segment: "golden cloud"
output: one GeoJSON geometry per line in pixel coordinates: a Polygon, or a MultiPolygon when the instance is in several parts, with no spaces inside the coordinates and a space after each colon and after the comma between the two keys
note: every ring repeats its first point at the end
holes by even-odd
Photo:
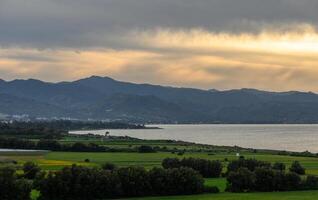
{"type": "Polygon", "coordinates": [[[245,87],[272,90],[305,90],[318,91],[318,36],[316,31],[312,26],[304,24],[290,30],[276,31],[271,29],[262,31],[257,34],[245,33],[235,34],[210,32],[202,29],[182,30],[161,29],[146,31],[135,31],[127,35],[125,39],[129,38],[129,43],[135,47],[124,50],[104,49],[90,49],[78,51],[71,49],[47,50],[25,49],[18,48],[0,49],[0,72],[6,75],[5,79],[16,78],[25,78],[30,77],[43,79],[51,81],[70,80],[92,75],[110,76],[116,78],[136,82],[148,82],[158,84],[194,87],[224,89],[245,87]]]}

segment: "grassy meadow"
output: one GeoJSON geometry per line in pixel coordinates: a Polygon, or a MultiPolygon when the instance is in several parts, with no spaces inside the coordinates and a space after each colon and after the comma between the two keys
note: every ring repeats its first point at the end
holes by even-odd
{"type": "Polygon", "coordinates": [[[129,200],[313,200],[318,199],[318,191],[298,191],[296,192],[282,192],[260,193],[226,193],[214,194],[192,195],[188,196],[162,197],[153,197],[137,198],[133,198],[129,200]]]}
{"type": "MultiPolygon", "coordinates": [[[[244,149],[240,149],[234,150],[233,148],[209,146],[203,145],[175,143],[170,141],[132,141],[128,140],[114,141],[102,141],[94,139],[70,137],[71,138],[65,138],[60,142],[67,143],[73,143],[78,141],[87,143],[92,142],[107,146],[111,146],[114,148],[132,148],[136,146],[144,145],[164,147],[168,149],[174,149],[177,151],[186,150],[184,154],[180,155],[174,152],[141,153],[135,152],[125,153],[127,152],[118,152],[114,153],[108,152],[93,153],[79,152],[44,152],[10,153],[0,152],[0,165],[2,160],[12,160],[16,161],[18,166],[22,166],[25,162],[30,161],[36,162],[43,170],[59,170],[66,166],[70,166],[73,164],[82,165],[91,167],[98,166],[106,162],[110,162],[120,166],[142,166],[148,169],[155,167],[160,167],[162,160],[168,157],[178,157],[176,158],[191,157],[222,161],[223,165],[226,166],[228,162],[237,158],[236,153],[238,152],[246,158],[254,158],[258,160],[273,162],[284,162],[288,168],[294,160],[300,161],[302,165],[306,168],[306,174],[318,175],[318,157],[304,157],[285,155],[279,155],[269,151],[263,151],[259,150],[255,151],[244,149]],[[88,158],[90,162],[85,162],[88,158]]],[[[210,199],[217,200],[260,200],[265,199],[276,200],[295,200],[318,199],[318,191],[289,192],[279,193],[246,193],[242,194],[230,193],[225,192],[226,182],[226,178],[217,178],[215,179],[205,179],[205,185],[216,186],[220,189],[221,194],[211,194],[171,197],[134,198],[142,200],[158,199],[176,200],[181,199],[188,200],[206,200],[210,199]]],[[[32,194],[35,200],[38,195],[35,190],[32,194]]]]}

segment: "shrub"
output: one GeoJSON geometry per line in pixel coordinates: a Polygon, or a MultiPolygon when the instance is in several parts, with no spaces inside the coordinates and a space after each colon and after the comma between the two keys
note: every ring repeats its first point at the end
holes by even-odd
{"type": "Polygon", "coordinates": [[[181,151],[176,154],[179,156],[183,156],[184,155],[184,151],[181,151]]]}
{"type": "Polygon", "coordinates": [[[19,180],[17,178],[15,169],[10,167],[2,167],[4,168],[0,168],[0,199],[3,200],[30,200],[31,186],[27,181],[23,179],[19,180]]]}
{"type": "Polygon", "coordinates": [[[285,180],[284,178],[285,184],[285,188],[283,188],[287,191],[291,191],[300,189],[301,184],[301,180],[300,176],[296,173],[292,172],[285,174],[285,180]]]}
{"type": "Polygon", "coordinates": [[[171,168],[186,167],[191,168],[199,172],[203,177],[208,178],[213,178],[220,177],[222,170],[222,163],[219,161],[214,161],[202,159],[192,158],[184,158],[181,160],[174,158],[168,158],[163,160],[162,165],[165,168],[171,168]]]}
{"type": "Polygon", "coordinates": [[[296,173],[300,175],[304,175],[305,173],[305,168],[303,168],[301,164],[297,161],[294,161],[289,169],[291,173],[292,172],[296,173]]]}
{"type": "Polygon", "coordinates": [[[314,190],[318,189],[318,177],[310,175],[308,176],[307,177],[304,183],[304,189],[314,190]]]}
{"type": "Polygon", "coordinates": [[[38,172],[39,173],[41,171],[40,167],[36,164],[32,162],[26,162],[23,166],[24,176],[25,178],[30,179],[34,179],[38,172]]]}
{"type": "Polygon", "coordinates": [[[228,176],[227,179],[228,182],[227,191],[236,192],[244,192],[253,191],[255,184],[255,174],[247,169],[248,168],[240,168],[236,171],[231,171],[228,176]]]}
{"type": "Polygon", "coordinates": [[[166,191],[167,189],[169,195],[181,195],[198,194],[203,192],[204,188],[204,180],[200,174],[196,171],[190,168],[185,168],[181,167],[181,168],[168,169],[166,172],[168,178],[166,184],[166,191]]]}
{"type": "Polygon", "coordinates": [[[157,151],[155,149],[150,146],[144,145],[143,145],[139,147],[138,150],[139,153],[154,153],[157,151]]]}
{"type": "Polygon", "coordinates": [[[191,194],[195,194],[203,192],[203,185],[204,181],[201,175],[197,172],[192,169],[188,168],[179,168],[169,169],[155,168],[149,171],[149,176],[150,184],[152,188],[155,195],[168,195],[191,194]]]}
{"type": "Polygon", "coordinates": [[[273,170],[269,169],[261,168],[257,168],[255,171],[255,190],[265,192],[274,191],[275,189],[275,175],[273,170]]]}
{"type": "Polygon", "coordinates": [[[204,192],[207,193],[219,193],[220,191],[218,187],[214,186],[205,186],[204,188],[204,192]]]}
{"type": "Polygon", "coordinates": [[[102,169],[112,171],[118,168],[117,167],[115,164],[107,162],[108,163],[105,163],[102,165],[102,169]]]}
{"type": "Polygon", "coordinates": [[[149,181],[149,177],[147,172],[144,168],[140,167],[129,167],[125,168],[121,168],[116,171],[116,173],[120,180],[121,181],[122,189],[126,197],[127,196],[128,197],[143,196],[151,194],[151,187],[149,181]]]}
{"type": "Polygon", "coordinates": [[[228,165],[227,167],[228,173],[232,171],[236,171],[241,168],[246,168],[251,171],[255,171],[256,168],[270,168],[271,166],[271,164],[269,162],[259,161],[255,159],[249,159],[239,158],[241,159],[231,161],[228,165]]]}
{"type": "Polygon", "coordinates": [[[272,169],[281,171],[285,171],[286,167],[287,166],[283,163],[278,162],[274,163],[273,167],[272,168],[272,169]]]}
{"type": "Polygon", "coordinates": [[[90,200],[97,199],[114,198],[120,196],[122,193],[121,187],[121,183],[118,177],[112,173],[108,171],[103,170],[86,168],[73,165],[72,167],[68,167],[64,168],[60,171],[56,172],[50,172],[46,177],[42,177],[42,180],[37,181],[39,186],[40,194],[40,200],[56,200],[60,199],[67,200],[90,200]]]}
{"type": "Polygon", "coordinates": [[[162,163],[163,168],[167,169],[170,168],[177,168],[181,167],[181,164],[179,159],[175,158],[167,158],[163,160],[162,163]]]}

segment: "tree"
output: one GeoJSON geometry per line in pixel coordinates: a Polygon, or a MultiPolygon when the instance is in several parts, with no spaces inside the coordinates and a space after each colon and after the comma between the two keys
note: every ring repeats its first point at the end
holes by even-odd
{"type": "Polygon", "coordinates": [[[141,145],[138,149],[138,152],[141,153],[154,153],[157,151],[155,149],[150,146],[145,145],[141,145]]]}
{"type": "Polygon", "coordinates": [[[102,169],[105,170],[113,171],[113,170],[117,169],[117,166],[116,165],[112,163],[107,162],[102,165],[102,169]]]}
{"type": "Polygon", "coordinates": [[[234,171],[230,172],[227,178],[228,183],[227,190],[233,192],[244,192],[253,191],[255,184],[255,174],[247,169],[248,168],[240,168],[236,171],[234,171]]]}
{"type": "Polygon", "coordinates": [[[283,163],[278,162],[274,163],[273,167],[272,168],[272,169],[281,171],[285,171],[286,167],[287,166],[283,163]]]}
{"type": "Polygon", "coordinates": [[[24,176],[25,178],[30,179],[34,179],[36,177],[37,173],[39,173],[41,171],[40,167],[36,164],[32,162],[26,162],[23,166],[24,176]]]}
{"type": "Polygon", "coordinates": [[[128,197],[143,196],[148,195],[152,193],[151,186],[149,180],[149,176],[147,172],[144,168],[140,167],[128,167],[126,168],[121,168],[117,170],[115,172],[118,176],[121,182],[124,195],[128,197]]]}
{"type": "Polygon", "coordinates": [[[181,160],[174,158],[168,158],[163,160],[162,165],[165,169],[171,168],[175,168],[186,167],[191,168],[199,172],[203,177],[208,178],[215,178],[220,176],[223,168],[222,163],[219,161],[214,161],[202,159],[194,158],[184,158],[181,160]]]}
{"type": "Polygon", "coordinates": [[[251,159],[239,158],[241,159],[231,161],[228,165],[227,167],[228,173],[232,171],[236,171],[240,168],[246,168],[251,171],[255,171],[256,168],[269,168],[271,167],[271,163],[262,161],[259,161],[255,159],[251,159]]]}
{"type": "Polygon", "coordinates": [[[303,167],[302,166],[298,161],[294,161],[289,169],[290,172],[292,172],[296,173],[300,175],[304,175],[305,173],[305,168],[303,167]]]}
{"type": "Polygon", "coordinates": [[[304,189],[314,190],[318,189],[318,177],[310,175],[308,176],[307,177],[304,184],[304,189]]]}
{"type": "Polygon", "coordinates": [[[149,171],[149,180],[152,187],[153,192],[158,195],[169,195],[171,191],[167,190],[167,182],[169,177],[168,176],[167,169],[158,168],[154,168],[149,171]]]}
{"type": "Polygon", "coordinates": [[[23,179],[19,180],[17,178],[15,169],[11,167],[4,167],[0,168],[0,199],[3,200],[30,200],[31,186],[27,181],[23,179]]]}
{"type": "Polygon", "coordinates": [[[166,169],[173,168],[177,168],[181,167],[181,164],[179,159],[175,158],[165,158],[162,162],[162,166],[166,169]]]}
{"type": "Polygon", "coordinates": [[[292,172],[288,173],[285,176],[284,183],[285,181],[285,190],[287,191],[291,191],[300,189],[301,184],[301,180],[300,176],[296,173],[292,172]]]}
{"type": "Polygon", "coordinates": [[[204,189],[204,180],[202,176],[196,171],[190,168],[181,167],[181,168],[168,169],[167,172],[168,180],[166,184],[167,186],[167,191],[170,191],[170,194],[175,195],[179,195],[183,194],[184,195],[191,194],[195,194],[202,193],[204,189]]]}
{"type": "Polygon", "coordinates": [[[259,191],[266,192],[274,191],[275,189],[275,175],[273,170],[269,169],[261,168],[257,168],[255,171],[255,190],[259,191]]]}

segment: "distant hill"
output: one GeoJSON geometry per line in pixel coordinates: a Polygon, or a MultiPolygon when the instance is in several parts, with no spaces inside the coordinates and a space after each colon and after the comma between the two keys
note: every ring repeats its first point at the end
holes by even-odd
{"type": "Polygon", "coordinates": [[[119,81],[106,77],[94,76],[72,82],[49,83],[33,79],[8,81],[0,80],[0,114],[5,115],[20,115],[27,114],[34,117],[44,117],[48,118],[59,117],[67,117],[81,119],[115,120],[146,123],[318,123],[318,94],[293,91],[289,92],[270,92],[251,89],[230,90],[226,91],[193,89],[189,88],[166,87],[157,85],[128,83],[119,81]]]}

